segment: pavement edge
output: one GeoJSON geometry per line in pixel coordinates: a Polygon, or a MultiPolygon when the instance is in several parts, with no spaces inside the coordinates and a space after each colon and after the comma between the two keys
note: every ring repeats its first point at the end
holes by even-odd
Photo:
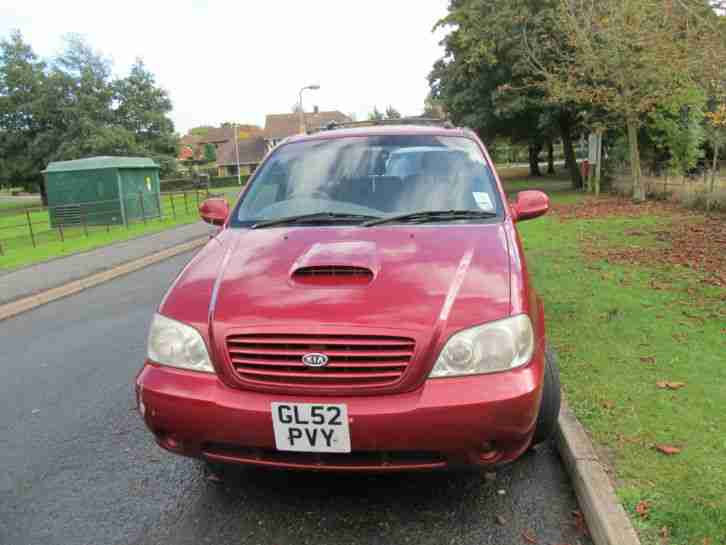
{"type": "Polygon", "coordinates": [[[180,244],[155,253],[132,260],[107,270],[101,271],[57,287],[46,290],[31,296],[25,297],[0,306],[0,321],[4,320],[28,311],[40,306],[82,291],[165,260],[175,256],[201,247],[210,239],[209,235],[180,244]]]}
{"type": "Polygon", "coordinates": [[[557,446],[566,469],[569,475],[592,538],[595,545],[640,545],[640,540],[618,498],[603,465],[598,458],[591,440],[584,428],[563,399],[555,438],[557,446]]]}

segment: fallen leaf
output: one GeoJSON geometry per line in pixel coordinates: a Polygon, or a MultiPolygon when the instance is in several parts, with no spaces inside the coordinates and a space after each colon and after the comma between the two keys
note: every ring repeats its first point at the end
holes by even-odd
{"type": "Polygon", "coordinates": [[[682,382],[661,381],[656,382],[656,386],[661,389],[677,390],[686,386],[686,383],[682,382]]]}
{"type": "Polygon", "coordinates": [[[577,510],[573,510],[572,514],[575,520],[575,524],[576,530],[579,534],[584,535],[589,535],[589,530],[583,515],[581,511],[577,510]]]}
{"type": "Polygon", "coordinates": [[[538,541],[534,533],[530,530],[527,530],[522,532],[522,538],[528,543],[532,544],[536,544],[539,542],[538,541]]]}
{"type": "Polygon", "coordinates": [[[603,400],[601,403],[602,407],[608,409],[613,409],[615,405],[614,401],[610,400],[603,400]]]}
{"type": "Polygon", "coordinates": [[[500,526],[504,526],[506,525],[508,521],[507,520],[504,516],[500,515],[497,515],[496,517],[496,521],[500,526]]]}
{"type": "Polygon", "coordinates": [[[647,518],[649,512],[650,506],[650,502],[646,500],[641,500],[636,506],[635,510],[641,518],[647,518]]]}
{"type": "Polygon", "coordinates": [[[669,445],[656,445],[655,448],[660,452],[667,455],[673,455],[681,453],[681,449],[677,447],[669,445]]]}
{"type": "Polygon", "coordinates": [[[642,356],[644,357],[640,357],[640,361],[644,363],[655,363],[656,360],[654,356],[642,356]]]}
{"type": "Polygon", "coordinates": [[[703,545],[710,545],[712,544],[712,540],[708,537],[704,537],[702,544],[703,545]]]}
{"type": "Polygon", "coordinates": [[[669,542],[669,532],[668,528],[664,525],[659,532],[660,541],[661,545],[667,545],[669,542]]]}

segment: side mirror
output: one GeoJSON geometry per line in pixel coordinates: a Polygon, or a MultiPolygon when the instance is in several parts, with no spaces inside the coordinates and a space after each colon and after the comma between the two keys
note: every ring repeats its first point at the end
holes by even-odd
{"type": "Polygon", "coordinates": [[[517,193],[516,201],[512,204],[512,209],[514,213],[514,221],[521,221],[535,218],[544,215],[549,209],[549,198],[544,192],[536,190],[528,190],[517,193]]]}
{"type": "Polygon", "coordinates": [[[229,206],[225,198],[209,198],[202,202],[202,203],[199,207],[199,213],[202,220],[210,224],[220,226],[224,224],[230,212],[229,206]]]}

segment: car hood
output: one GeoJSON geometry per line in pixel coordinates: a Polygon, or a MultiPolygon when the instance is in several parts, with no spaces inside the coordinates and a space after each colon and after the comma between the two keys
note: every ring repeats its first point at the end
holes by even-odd
{"type": "Polygon", "coordinates": [[[347,227],[273,228],[253,230],[232,229],[227,232],[225,255],[218,269],[210,304],[212,324],[236,329],[264,327],[316,330],[330,326],[400,329],[415,331],[430,331],[435,327],[466,327],[506,316],[509,310],[509,264],[507,239],[503,226],[497,223],[460,226],[382,226],[373,228],[347,227]],[[361,282],[359,278],[344,275],[351,267],[370,270],[370,276],[361,282]],[[295,273],[311,269],[321,273],[310,282],[295,273]]]}
{"type": "Polygon", "coordinates": [[[356,227],[314,227],[243,229],[224,229],[200,251],[179,276],[162,303],[160,312],[169,317],[195,326],[205,338],[221,379],[231,386],[247,387],[235,377],[225,344],[230,335],[318,336],[349,335],[404,337],[414,340],[415,351],[410,369],[402,381],[385,391],[402,391],[416,388],[426,377],[445,341],[456,331],[508,316],[511,312],[510,265],[514,263],[505,224],[489,224],[356,227]],[[351,269],[368,271],[366,276],[350,274],[351,269]],[[317,274],[300,275],[301,270],[317,274]]]}

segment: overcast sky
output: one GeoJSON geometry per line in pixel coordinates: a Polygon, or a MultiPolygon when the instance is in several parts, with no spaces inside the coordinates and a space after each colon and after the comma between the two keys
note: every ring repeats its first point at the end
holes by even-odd
{"type": "Polygon", "coordinates": [[[84,34],[91,45],[112,59],[115,73],[125,75],[135,58],[141,56],[160,84],[170,92],[174,107],[172,117],[179,133],[201,124],[216,125],[226,120],[263,125],[265,114],[290,112],[302,85],[320,83],[320,91],[306,91],[304,102],[307,111],[317,104],[321,110],[336,109],[363,118],[376,104],[380,110],[391,104],[405,115],[420,113],[428,90],[427,76],[435,60],[441,56],[440,34],[430,32],[436,21],[446,13],[447,0],[214,0],[207,2],[199,0],[127,0],[123,2],[70,0],[26,0],[0,3],[0,36],[6,37],[12,29],[18,29],[39,55],[47,58],[60,50],[64,33],[84,34]]]}

